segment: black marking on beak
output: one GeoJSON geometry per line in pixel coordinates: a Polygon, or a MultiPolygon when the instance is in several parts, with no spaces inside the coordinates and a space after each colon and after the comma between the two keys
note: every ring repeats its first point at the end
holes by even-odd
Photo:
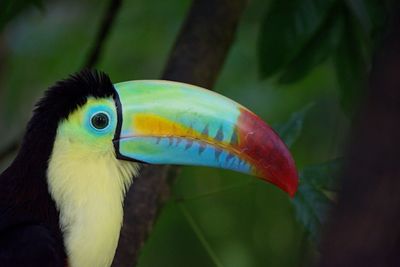
{"type": "Polygon", "coordinates": [[[120,153],[120,139],[122,127],[123,119],[123,112],[121,102],[117,91],[114,86],[115,93],[113,98],[116,106],[117,120],[116,130],[115,131],[113,140],[113,144],[117,160],[118,159],[123,160],[140,163],[147,164],[149,164],[148,163],[128,157],[125,156],[120,153]]]}

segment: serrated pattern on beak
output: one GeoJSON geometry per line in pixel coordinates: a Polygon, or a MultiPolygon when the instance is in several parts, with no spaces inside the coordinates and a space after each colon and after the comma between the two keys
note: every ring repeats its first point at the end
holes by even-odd
{"type": "Polygon", "coordinates": [[[121,159],[134,160],[155,164],[167,164],[198,165],[229,169],[257,176],[276,185],[293,196],[297,189],[298,178],[294,162],[287,147],[271,127],[249,110],[237,103],[223,96],[201,88],[185,84],[165,81],[132,81],[115,85],[120,102],[119,115],[120,121],[115,140],[116,153],[121,159]]]}

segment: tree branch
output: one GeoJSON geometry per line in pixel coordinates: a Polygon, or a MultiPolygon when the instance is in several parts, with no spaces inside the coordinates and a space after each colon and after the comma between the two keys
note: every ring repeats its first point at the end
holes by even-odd
{"type": "Polygon", "coordinates": [[[396,12],[387,25],[387,32],[382,41],[381,47],[375,57],[370,77],[370,86],[366,100],[354,129],[347,157],[347,164],[344,169],[343,176],[343,188],[336,207],[332,215],[332,219],[322,243],[322,256],[319,266],[327,267],[334,266],[348,267],[361,266],[400,266],[400,192],[400,164],[399,160],[400,142],[400,74],[400,9],[396,8],[396,12]]]}
{"type": "MultiPolygon", "coordinates": [[[[194,0],[170,56],[162,77],[164,79],[185,82],[208,88],[212,88],[222,67],[234,38],[239,20],[247,4],[247,0],[194,0]]],[[[145,166],[131,188],[126,197],[124,209],[124,222],[117,250],[112,267],[119,267],[132,266],[137,263],[140,251],[148,236],[163,204],[168,197],[170,188],[170,181],[174,179],[178,171],[178,167],[166,166],[145,166]]]]}
{"type": "MultiPolygon", "coordinates": [[[[96,65],[99,60],[101,53],[102,49],[111,30],[113,24],[120,8],[122,0],[110,0],[103,17],[98,32],[90,50],[89,49],[88,57],[85,62],[83,68],[91,68],[96,65]]],[[[19,147],[19,138],[12,141],[0,152],[0,161],[4,160],[11,154],[16,151],[19,147]]]]}
{"type": "Polygon", "coordinates": [[[108,5],[106,9],[99,29],[95,39],[93,43],[88,57],[83,67],[86,68],[92,68],[96,65],[100,58],[101,53],[105,43],[105,41],[109,35],[109,34],[114,23],[119,10],[121,6],[122,0],[110,0],[108,5]]]}

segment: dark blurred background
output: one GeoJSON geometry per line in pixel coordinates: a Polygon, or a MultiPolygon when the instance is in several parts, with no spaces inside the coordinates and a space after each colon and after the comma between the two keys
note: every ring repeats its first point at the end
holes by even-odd
{"type": "MultiPolygon", "coordinates": [[[[292,200],[277,188],[248,176],[226,171],[207,168],[184,167],[173,185],[172,196],[162,211],[139,260],[139,267],[158,266],[223,266],[236,267],[259,266],[307,266],[307,262],[318,256],[319,230],[330,204],[335,198],[332,182],[337,163],[343,155],[343,149],[354,109],[363,95],[363,88],[373,52],[385,17],[384,5],[376,1],[293,0],[289,1],[251,0],[240,22],[236,37],[214,90],[248,107],[279,131],[290,146],[304,183],[298,195],[292,200]]],[[[8,149],[11,144],[20,140],[34,104],[46,88],[55,82],[82,68],[88,57],[102,17],[109,4],[109,0],[61,1],[5,1],[0,25],[0,152],[8,149]]],[[[128,0],[123,2],[103,49],[96,67],[108,73],[114,82],[138,79],[155,79],[159,78],[191,2],[187,0],[174,0],[162,1],[128,0]]],[[[0,167],[2,171],[14,157],[15,151],[1,157],[0,167]]]]}

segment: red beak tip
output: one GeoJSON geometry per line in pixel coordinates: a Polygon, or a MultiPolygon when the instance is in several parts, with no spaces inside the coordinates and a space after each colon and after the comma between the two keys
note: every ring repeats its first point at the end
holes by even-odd
{"type": "Polygon", "coordinates": [[[272,179],[268,178],[265,176],[259,176],[262,180],[266,181],[275,185],[290,196],[290,198],[294,198],[296,193],[298,189],[298,176],[296,175],[294,176],[290,176],[290,178],[283,178],[285,179],[280,178],[272,179]]]}
{"type": "Polygon", "coordinates": [[[297,190],[297,185],[295,188],[291,189],[290,189],[286,192],[289,194],[290,198],[294,199],[293,198],[295,197],[297,190]]]}
{"type": "Polygon", "coordinates": [[[272,179],[267,180],[274,184],[289,195],[291,197],[289,198],[294,198],[297,191],[298,190],[299,180],[297,172],[295,168],[292,168],[288,169],[281,169],[281,171],[282,175],[271,175],[272,179]]]}
{"type": "Polygon", "coordinates": [[[296,175],[288,181],[291,181],[287,184],[285,192],[286,191],[292,199],[293,198],[294,198],[296,193],[298,189],[299,180],[297,174],[296,175]]]}
{"type": "Polygon", "coordinates": [[[294,198],[298,188],[299,181],[298,176],[296,171],[293,171],[290,175],[277,177],[274,179],[268,181],[276,185],[290,196],[290,198],[294,198]]]}

